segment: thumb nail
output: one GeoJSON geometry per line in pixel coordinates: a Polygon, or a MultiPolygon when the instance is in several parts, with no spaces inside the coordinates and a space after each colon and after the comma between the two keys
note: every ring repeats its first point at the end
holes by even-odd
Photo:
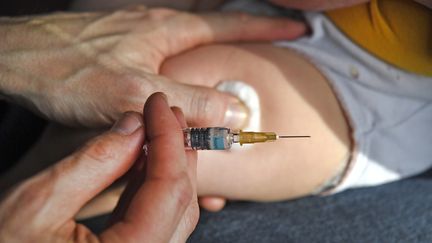
{"type": "Polygon", "coordinates": [[[240,129],[244,127],[247,123],[249,119],[249,111],[245,104],[237,99],[233,98],[231,102],[228,105],[226,112],[225,111],[224,125],[231,128],[236,129],[240,129]]]}
{"type": "Polygon", "coordinates": [[[111,131],[116,132],[122,135],[130,135],[136,131],[143,126],[142,120],[139,114],[131,112],[127,112],[123,114],[123,115],[114,125],[111,130],[111,131]]]}

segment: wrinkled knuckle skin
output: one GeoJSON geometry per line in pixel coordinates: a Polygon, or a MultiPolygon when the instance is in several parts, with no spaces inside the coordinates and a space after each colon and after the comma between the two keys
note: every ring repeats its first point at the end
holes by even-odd
{"type": "Polygon", "coordinates": [[[188,110],[191,110],[193,114],[192,115],[196,118],[196,122],[200,124],[210,124],[213,122],[215,122],[212,118],[217,110],[215,110],[215,104],[220,101],[218,101],[215,96],[210,92],[202,92],[198,89],[194,94],[192,99],[191,100],[190,109],[188,110]]]}
{"type": "Polygon", "coordinates": [[[105,137],[99,137],[92,141],[87,145],[85,147],[77,156],[77,160],[88,160],[103,163],[116,160],[117,157],[115,152],[116,150],[111,145],[113,144],[113,140],[114,138],[108,135],[103,136],[105,137]]]}
{"type": "Polygon", "coordinates": [[[160,7],[158,8],[154,8],[149,10],[148,13],[150,18],[153,19],[162,19],[166,17],[174,15],[180,13],[177,11],[172,9],[160,7]]]}
{"type": "Polygon", "coordinates": [[[138,77],[133,75],[129,75],[122,80],[122,84],[124,85],[125,93],[124,95],[132,94],[133,96],[137,96],[142,94],[142,89],[143,91],[146,87],[144,80],[140,77],[138,77]]]}
{"type": "Polygon", "coordinates": [[[111,105],[116,107],[118,112],[121,113],[132,110],[136,111],[140,111],[144,104],[145,100],[148,96],[148,90],[152,89],[151,83],[140,77],[133,76],[129,75],[121,80],[122,86],[118,88],[118,94],[119,94],[111,105]],[[142,102],[138,101],[142,100],[142,102]]]}

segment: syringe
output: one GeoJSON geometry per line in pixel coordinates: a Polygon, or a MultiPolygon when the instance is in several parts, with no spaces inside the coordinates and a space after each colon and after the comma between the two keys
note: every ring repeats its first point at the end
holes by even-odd
{"type": "Polygon", "coordinates": [[[183,130],[184,134],[184,141],[185,147],[195,150],[226,150],[230,149],[233,143],[239,143],[240,145],[247,144],[260,143],[270,141],[274,141],[280,138],[308,138],[311,136],[279,136],[272,132],[254,132],[234,131],[228,128],[220,127],[206,127],[204,128],[187,128],[183,130]]]}

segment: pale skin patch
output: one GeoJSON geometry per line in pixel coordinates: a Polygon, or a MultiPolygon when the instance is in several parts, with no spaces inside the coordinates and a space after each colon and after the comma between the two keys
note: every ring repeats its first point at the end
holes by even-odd
{"type": "Polygon", "coordinates": [[[200,195],[222,196],[231,199],[266,200],[277,200],[297,197],[309,194],[332,177],[340,168],[350,151],[349,129],[340,106],[327,81],[305,58],[287,49],[282,49],[266,44],[245,44],[241,45],[217,45],[199,48],[168,60],[162,68],[162,73],[173,79],[191,84],[213,87],[222,80],[242,80],[255,88],[260,97],[262,110],[261,127],[262,131],[274,131],[282,133],[311,135],[312,139],[281,141],[275,143],[255,145],[249,149],[226,152],[205,151],[199,153],[198,168],[198,190],[200,195]]]}

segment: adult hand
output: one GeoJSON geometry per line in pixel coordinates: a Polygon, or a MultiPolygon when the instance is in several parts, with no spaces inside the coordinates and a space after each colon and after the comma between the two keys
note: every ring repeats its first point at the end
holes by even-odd
{"type": "Polygon", "coordinates": [[[52,167],[25,181],[9,194],[5,198],[0,205],[0,242],[152,242],[172,242],[185,241],[196,225],[199,215],[196,191],[196,152],[184,150],[182,127],[186,125],[181,111],[177,108],[170,109],[163,95],[157,94],[150,97],[145,106],[145,122],[142,121],[142,116],[136,113],[127,113],[114,126],[110,131],[91,141],[80,150],[52,167]],[[122,196],[114,212],[110,227],[99,235],[95,235],[84,226],[76,223],[74,217],[80,208],[94,196],[108,186],[117,178],[129,170],[136,160],[132,172],[134,176],[122,196]],[[141,155],[145,139],[148,143],[148,156],[141,155]]]}
{"type": "Polygon", "coordinates": [[[50,119],[71,125],[97,126],[110,124],[126,111],[139,111],[149,95],[159,90],[166,93],[171,104],[182,108],[190,125],[231,125],[235,127],[244,122],[245,114],[244,108],[237,99],[209,88],[195,87],[177,83],[158,75],[159,67],[164,59],[198,45],[213,42],[288,39],[295,38],[305,33],[305,24],[290,20],[261,17],[253,17],[245,14],[231,13],[218,13],[199,15],[165,9],[147,9],[142,6],[107,13],[61,13],[44,16],[28,17],[17,19],[0,18],[0,34],[3,38],[0,45],[0,93],[43,114],[50,119]]]}

